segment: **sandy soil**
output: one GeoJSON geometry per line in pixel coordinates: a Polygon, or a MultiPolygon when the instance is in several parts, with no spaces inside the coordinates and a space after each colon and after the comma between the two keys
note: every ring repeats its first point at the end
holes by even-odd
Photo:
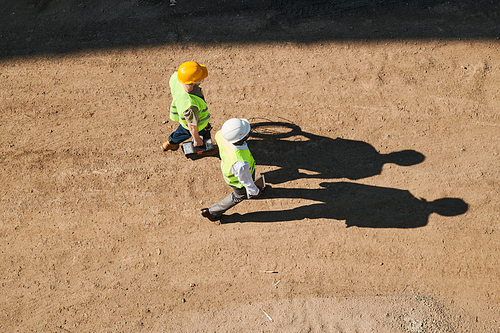
{"type": "MultiPolygon", "coordinates": [[[[262,29],[261,40],[240,42],[224,40],[215,28],[209,32],[223,40],[206,43],[191,42],[201,35],[167,27],[169,43],[143,43],[121,39],[118,47],[91,38],[82,46],[73,34],[51,44],[52,28],[37,33],[38,41],[12,31],[29,17],[45,20],[70,5],[55,1],[11,2],[3,14],[22,5],[31,10],[1,30],[4,37],[0,62],[1,226],[0,332],[500,332],[500,202],[500,111],[500,42],[489,34],[499,26],[480,30],[487,8],[475,15],[478,26],[456,24],[458,31],[482,34],[484,38],[441,38],[424,29],[421,38],[390,38],[392,28],[383,28],[383,21],[363,21],[363,25],[379,24],[379,39],[367,39],[360,33],[349,39],[332,38],[305,43],[299,40],[271,38],[262,29]],[[259,174],[265,174],[269,187],[260,199],[245,201],[226,213],[219,227],[200,216],[199,210],[223,198],[230,190],[221,177],[218,157],[188,160],[179,152],[161,152],[160,145],[178,125],[168,119],[170,74],[185,60],[196,60],[208,66],[209,76],[203,85],[215,131],[230,117],[248,118],[254,128],[249,144],[257,162],[259,174]]],[[[325,21],[310,17],[296,25],[290,24],[292,10],[285,19],[272,11],[265,19],[301,36],[325,21]]],[[[429,13],[457,13],[450,3],[427,1],[429,13]]],[[[125,3],[140,8],[184,8],[180,0],[174,7],[157,1],[125,3]]],[[[75,6],[68,22],[91,5],[68,1],[75,6]]],[[[218,24],[230,15],[237,21],[243,13],[220,13],[218,24]]],[[[433,16],[421,26],[435,27],[433,16]]],[[[341,28],[327,25],[331,34],[341,28]]],[[[455,21],[440,22],[449,28],[455,21]]]]}

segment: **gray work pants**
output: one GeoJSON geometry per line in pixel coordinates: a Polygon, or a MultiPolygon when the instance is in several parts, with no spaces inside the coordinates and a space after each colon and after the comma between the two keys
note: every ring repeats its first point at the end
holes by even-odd
{"type": "Polygon", "coordinates": [[[215,216],[219,216],[229,209],[242,201],[247,198],[247,193],[245,187],[239,188],[232,186],[233,192],[226,197],[221,201],[209,207],[209,213],[215,216]]]}

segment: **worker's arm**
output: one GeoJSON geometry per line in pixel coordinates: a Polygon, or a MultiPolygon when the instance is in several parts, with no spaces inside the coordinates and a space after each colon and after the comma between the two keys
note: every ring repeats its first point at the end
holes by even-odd
{"type": "Polygon", "coordinates": [[[188,128],[193,138],[194,144],[192,144],[196,147],[201,146],[203,146],[204,143],[199,134],[197,126],[192,125],[188,124],[188,128]]]}
{"type": "Polygon", "coordinates": [[[183,115],[188,127],[190,133],[193,138],[194,143],[194,147],[203,146],[203,141],[200,136],[198,132],[198,127],[199,119],[198,108],[195,106],[191,106],[190,108],[185,111],[184,111],[183,115]]]}
{"type": "Polygon", "coordinates": [[[241,184],[246,188],[249,197],[256,197],[260,195],[262,189],[259,188],[254,182],[250,170],[250,166],[248,162],[237,161],[233,166],[232,170],[235,175],[238,179],[241,184]]]}

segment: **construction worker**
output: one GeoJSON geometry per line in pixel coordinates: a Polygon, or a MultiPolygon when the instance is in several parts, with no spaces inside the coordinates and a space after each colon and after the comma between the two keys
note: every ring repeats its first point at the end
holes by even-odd
{"type": "Polygon", "coordinates": [[[220,220],[223,213],[235,205],[247,198],[254,198],[259,196],[263,189],[254,183],[255,175],[255,162],[253,157],[247,146],[246,140],[248,139],[251,127],[249,122],[245,119],[232,118],[226,121],[223,125],[220,131],[216,132],[215,139],[219,148],[219,152],[221,160],[221,167],[223,176],[225,180],[232,188],[233,192],[221,201],[207,208],[201,209],[201,214],[216,224],[220,224],[220,220]]]}
{"type": "Polygon", "coordinates": [[[179,127],[170,135],[168,140],[161,146],[164,151],[170,150],[174,151],[177,150],[182,142],[192,137],[194,146],[203,146],[205,140],[210,138],[209,111],[200,87],[201,82],[208,76],[208,71],[205,66],[193,61],[187,61],[180,65],[177,72],[174,72],[170,79],[169,84],[173,100],[170,109],[170,119],[179,122],[179,127]]]}

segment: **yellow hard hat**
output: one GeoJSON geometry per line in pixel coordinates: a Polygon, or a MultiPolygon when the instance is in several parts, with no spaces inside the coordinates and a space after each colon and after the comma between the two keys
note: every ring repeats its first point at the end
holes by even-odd
{"type": "Polygon", "coordinates": [[[187,61],[180,65],[178,71],[177,77],[179,82],[186,84],[190,84],[202,81],[204,79],[208,76],[208,72],[207,67],[203,65],[193,61],[187,61]]]}

